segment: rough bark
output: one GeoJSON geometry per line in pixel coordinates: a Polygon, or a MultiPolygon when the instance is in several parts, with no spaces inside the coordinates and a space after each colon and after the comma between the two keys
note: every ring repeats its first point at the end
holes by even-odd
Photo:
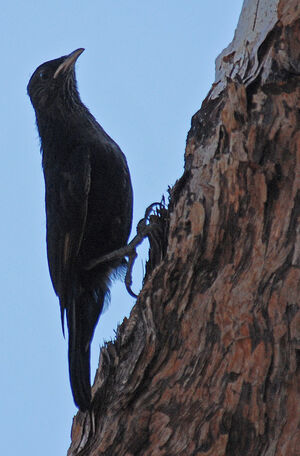
{"type": "Polygon", "coordinates": [[[266,1],[244,1],[243,11],[233,42],[217,60],[217,79],[199,112],[193,117],[185,154],[185,172],[171,191],[168,235],[165,255],[153,270],[149,267],[144,287],[131,313],[118,330],[117,340],[103,347],[93,389],[93,426],[90,415],[80,413],[74,418],[69,456],[122,455],[126,456],[193,455],[201,456],[244,455],[259,456],[300,455],[300,449],[300,297],[300,7],[298,0],[266,1]]]}

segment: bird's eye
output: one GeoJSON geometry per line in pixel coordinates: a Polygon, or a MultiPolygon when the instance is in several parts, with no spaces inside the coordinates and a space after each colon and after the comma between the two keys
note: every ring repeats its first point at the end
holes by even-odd
{"type": "Polygon", "coordinates": [[[46,71],[42,70],[41,72],[40,70],[39,77],[40,79],[44,81],[49,79],[49,75],[46,71]]]}

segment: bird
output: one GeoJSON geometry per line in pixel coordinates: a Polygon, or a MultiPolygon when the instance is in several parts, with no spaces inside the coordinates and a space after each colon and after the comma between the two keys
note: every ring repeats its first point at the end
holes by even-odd
{"type": "Polygon", "coordinates": [[[45,186],[46,230],[47,255],[50,275],[54,290],[59,299],[63,334],[65,315],[68,328],[68,354],[70,383],[75,404],[83,413],[91,408],[90,360],[90,348],[95,328],[109,294],[111,279],[114,275],[127,269],[125,258],[98,264],[91,269],[87,266],[94,260],[127,244],[132,222],[133,194],[130,173],[125,156],[118,145],[104,130],[81,100],[77,86],[75,63],[85,49],[79,48],[67,55],[46,62],[37,67],[29,80],[27,91],[35,112],[37,128],[39,135],[45,186]]]}

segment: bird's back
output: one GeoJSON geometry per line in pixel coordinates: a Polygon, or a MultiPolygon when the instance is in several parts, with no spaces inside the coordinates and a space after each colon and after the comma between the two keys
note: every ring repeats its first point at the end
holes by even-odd
{"type": "MultiPolygon", "coordinates": [[[[75,134],[64,143],[62,154],[55,167],[55,176],[52,167],[44,166],[45,180],[50,182],[46,192],[47,222],[47,242],[49,266],[52,278],[56,277],[58,270],[61,284],[57,287],[61,303],[66,310],[69,333],[69,364],[71,384],[74,397],[81,410],[88,408],[90,397],[90,344],[109,289],[111,273],[122,265],[120,261],[101,264],[90,270],[86,270],[90,261],[126,245],[130,233],[132,216],[132,191],[130,177],[125,157],[115,142],[102,133],[102,128],[98,126],[99,134],[95,134],[96,125],[82,134],[79,127],[77,139],[75,134]],[[62,272],[61,265],[58,269],[57,250],[57,242],[66,231],[71,232],[70,238],[67,242],[71,257],[69,266],[62,272]],[[84,186],[88,187],[85,215],[82,209],[82,203],[85,193],[81,191],[84,186]],[[73,238],[78,246],[76,253],[71,245],[73,238]],[[72,193],[72,198],[65,198],[61,196],[72,193]],[[79,233],[71,234],[79,228],[79,233]],[[59,181],[59,185],[52,184],[59,181]],[[51,178],[47,178],[48,172],[51,178]]],[[[44,156],[49,152],[45,147],[44,156]]],[[[59,253],[60,262],[63,255],[59,253]]],[[[60,149],[56,144],[56,151],[60,149]]],[[[62,242],[66,243],[65,236],[62,242]]]]}

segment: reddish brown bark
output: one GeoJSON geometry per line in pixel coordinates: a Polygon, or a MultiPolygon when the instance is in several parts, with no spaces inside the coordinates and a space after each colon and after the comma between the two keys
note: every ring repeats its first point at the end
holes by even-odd
{"type": "Polygon", "coordinates": [[[132,456],[186,455],[209,456],[233,455],[300,456],[300,227],[300,9],[297,1],[280,1],[277,10],[278,20],[257,51],[261,67],[247,81],[247,75],[230,80],[217,98],[209,95],[193,118],[185,155],[185,173],[172,189],[169,210],[170,222],[166,255],[148,277],[129,319],[124,321],[118,331],[117,341],[103,348],[93,390],[93,427],[89,415],[78,413],[73,422],[72,439],[69,455],[117,455],[132,456]]]}

